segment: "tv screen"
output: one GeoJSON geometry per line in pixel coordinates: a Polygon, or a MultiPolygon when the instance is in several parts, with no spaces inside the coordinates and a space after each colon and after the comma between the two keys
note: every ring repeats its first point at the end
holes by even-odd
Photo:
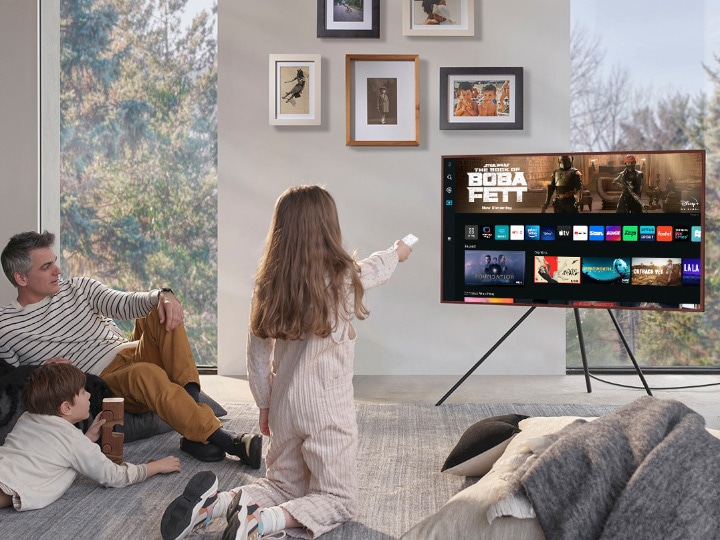
{"type": "Polygon", "coordinates": [[[601,153],[442,156],[442,303],[468,303],[704,311],[704,214],[705,152],[701,150],[683,151],[644,151],[601,153]]]}

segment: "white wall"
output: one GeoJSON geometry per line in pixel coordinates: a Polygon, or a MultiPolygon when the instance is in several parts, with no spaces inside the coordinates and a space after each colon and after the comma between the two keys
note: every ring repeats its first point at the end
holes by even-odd
{"type": "MultiPolygon", "coordinates": [[[[60,0],[43,0],[43,9],[39,15],[37,2],[27,0],[3,0],[0,4],[0,117],[0,182],[5,196],[0,199],[0,250],[11,236],[22,231],[47,229],[58,234],[60,219],[59,204],[43,204],[42,201],[59,201],[59,123],[60,115],[59,88],[60,0]],[[45,90],[39,95],[40,84],[45,90]]],[[[16,297],[16,290],[3,275],[0,279],[0,306],[16,297]]]]}
{"type": "MultiPolygon", "coordinates": [[[[286,187],[303,182],[326,184],[338,203],[347,249],[379,250],[410,231],[422,238],[409,261],[402,264],[390,284],[369,294],[370,319],[358,323],[359,338],[356,353],[357,374],[462,374],[523,314],[526,308],[444,305],[439,304],[440,258],[440,155],[494,152],[556,152],[569,147],[569,3],[564,0],[476,0],[476,34],[474,38],[402,37],[400,1],[381,2],[381,39],[316,39],[316,0],[268,0],[254,3],[250,14],[244,1],[220,0],[219,173],[219,367],[222,374],[244,374],[244,342],[252,281],[275,199],[286,187]],[[421,86],[421,143],[419,147],[345,147],[344,57],[346,53],[419,54],[421,86]],[[521,131],[442,131],[438,130],[439,67],[522,65],[525,69],[525,129],[521,131]],[[274,127],[268,125],[268,53],[320,53],[323,58],[323,125],[315,127],[274,127]]],[[[32,0],[3,0],[0,4],[0,181],[6,196],[0,200],[0,243],[17,231],[39,228],[37,7],[32,0]]],[[[539,309],[480,367],[479,374],[555,374],[564,372],[564,309],[539,309]]],[[[1,278],[0,297],[3,304],[14,296],[14,290],[1,278]]]]}
{"type": "MultiPolygon", "coordinates": [[[[244,374],[244,342],[253,276],[276,198],[286,187],[301,183],[323,183],[337,200],[347,250],[362,248],[365,253],[384,248],[410,231],[421,238],[408,262],[402,264],[389,284],[368,294],[369,320],[359,322],[355,365],[357,374],[462,374],[528,309],[520,307],[441,305],[439,301],[440,273],[440,155],[563,151],[569,147],[569,2],[562,0],[476,0],[475,37],[403,37],[401,1],[381,1],[381,39],[316,39],[316,0],[264,0],[248,11],[244,2],[219,1],[219,369],[222,374],[244,374]],[[345,147],[345,54],[420,54],[421,117],[421,143],[419,147],[345,147]],[[440,131],[438,118],[439,68],[463,66],[524,66],[525,129],[521,131],[440,131]],[[269,54],[322,54],[322,127],[268,126],[268,58],[269,54]]],[[[561,374],[565,367],[565,310],[552,308],[537,309],[477,372],[488,374],[561,374]]]]}
{"type": "MultiPolygon", "coordinates": [[[[11,235],[21,231],[38,229],[39,224],[39,206],[38,89],[37,7],[35,1],[21,0],[1,0],[0,5],[0,184],[3,194],[0,198],[0,251],[11,235]]],[[[0,303],[4,304],[15,297],[15,290],[2,274],[0,278],[0,303]]]]}

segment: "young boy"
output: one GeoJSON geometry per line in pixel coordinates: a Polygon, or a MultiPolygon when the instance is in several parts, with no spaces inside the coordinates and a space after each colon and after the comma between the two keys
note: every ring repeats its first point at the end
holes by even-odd
{"type": "Polygon", "coordinates": [[[482,99],[479,108],[479,116],[498,116],[497,110],[498,108],[497,99],[497,89],[495,85],[491,84],[488,84],[482,87],[482,99]]]}
{"type": "Polygon", "coordinates": [[[136,465],[129,463],[118,465],[105,456],[97,443],[104,420],[96,417],[85,435],[74,424],[89,417],[90,395],[85,389],[86,376],[80,369],[69,363],[50,363],[41,366],[32,372],[21,396],[26,412],[22,414],[0,450],[0,508],[12,505],[19,511],[43,508],[61,497],[80,473],[108,487],[122,487],[143,481],[156,474],[181,471],[179,459],[171,456],[146,464],[136,465]]]}
{"type": "Polygon", "coordinates": [[[454,111],[454,116],[478,116],[479,112],[477,103],[473,98],[473,85],[467,81],[463,81],[458,84],[458,101],[454,111]]]}

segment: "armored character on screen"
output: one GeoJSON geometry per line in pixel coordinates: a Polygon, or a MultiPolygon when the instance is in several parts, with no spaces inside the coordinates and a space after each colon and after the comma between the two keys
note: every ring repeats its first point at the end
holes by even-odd
{"type": "Polygon", "coordinates": [[[661,208],[661,203],[665,197],[663,192],[660,186],[660,175],[658,172],[656,180],[654,185],[649,186],[648,194],[649,198],[650,205],[649,206],[651,210],[661,208]]]}
{"type": "Polygon", "coordinates": [[[640,199],[644,177],[643,172],[636,170],[636,159],[634,155],[627,155],[624,160],[625,166],[625,170],[618,175],[613,183],[622,186],[622,193],[618,202],[617,213],[643,213],[644,206],[640,199]]]}
{"type": "Polygon", "coordinates": [[[676,189],[675,183],[674,182],[672,178],[668,178],[666,185],[666,190],[669,194],[670,192],[675,193],[676,189]]]}
{"type": "Polygon", "coordinates": [[[558,168],[554,170],[552,179],[548,185],[546,201],[542,206],[543,214],[552,203],[556,213],[578,213],[579,201],[577,197],[582,193],[582,180],[580,171],[572,166],[574,161],[571,156],[564,155],[558,158],[558,168]],[[555,196],[553,201],[553,193],[555,196]]]}

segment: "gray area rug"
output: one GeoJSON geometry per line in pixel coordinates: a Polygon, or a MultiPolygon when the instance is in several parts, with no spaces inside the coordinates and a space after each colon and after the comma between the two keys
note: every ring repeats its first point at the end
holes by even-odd
{"type": "MultiPolygon", "coordinates": [[[[384,540],[395,539],[425,517],[437,511],[450,497],[476,480],[439,473],[441,466],[463,432],[471,425],[481,419],[501,414],[516,413],[532,416],[599,416],[618,408],[613,406],[506,404],[445,404],[441,406],[408,404],[376,405],[358,404],[357,411],[360,436],[358,465],[360,485],[359,516],[352,522],[346,523],[321,538],[328,540],[384,540]]],[[[85,478],[79,478],[60,500],[41,510],[20,512],[8,508],[0,510],[0,538],[10,540],[31,538],[36,540],[133,539],[160,539],[160,519],[165,508],[182,490],[190,477],[200,470],[211,469],[218,475],[220,490],[253,482],[264,474],[264,466],[256,472],[231,459],[216,463],[202,463],[179,451],[179,434],[172,432],[124,445],[125,461],[139,463],[173,454],[181,458],[182,472],[169,475],[158,475],[141,484],[120,489],[104,488],[85,478]]],[[[253,404],[229,404],[225,427],[241,432],[257,432],[257,410],[253,404]]],[[[190,538],[219,539],[225,526],[225,518],[216,518],[204,529],[196,529],[190,538]]]]}

